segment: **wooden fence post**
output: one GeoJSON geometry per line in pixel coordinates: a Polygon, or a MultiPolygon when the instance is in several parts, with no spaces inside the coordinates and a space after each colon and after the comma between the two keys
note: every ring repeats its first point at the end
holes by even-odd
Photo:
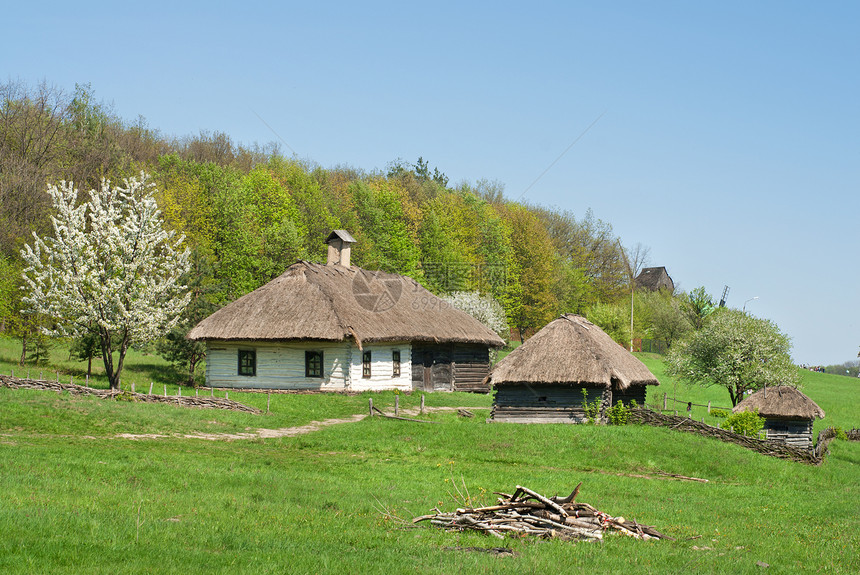
{"type": "Polygon", "coordinates": [[[167,395],[166,384],[164,384],[164,396],[166,399],[167,395]]]}
{"type": "Polygon", "coordinates": [[[711,412],[711,402],[709,399],[707,406],[707,413],[710,414],[711,412]]]}
{"type": "Polygon", "coordinates": [[[399,395],[395,395],[395,400],[394,413],[396,417],[398,415],[399,407],[399,395]]]}
{"type": "Polygon", "coordinates": [[[369,411],[370,417],[373,417],[373,402],[372,398],[373,397],[369,398],[369,411]]]}
{"type": "Polygon", "coordinates": [[[135,384],[133,381],[131,385],[131,391],[133,395],[135,392],[135,384]]]}
{"type": "Polygon", "coordinates": [[[420,413],[422,414],[424,413],[425,401],[425,397],[423,393],[421,397],[420,409],[420,413]]]}
{"type": "Polygon", "coordinates": [[[266,413],[269,414],[270,410],[270,397],[271,393],[270,389],[267,393],[267,409],[266,413]]]}
{"type": "Polygon", "coordinates": [[[663,402],[663,409],[664,411],[667,410],[667,395],[668,394],[664,393],[663,402]]]}
{"type": "Polygon", "coordinates": [[[153,386],[153,382],[151,382],[150,384],[149,391],[150,396],[152,393],[153,386]]]}

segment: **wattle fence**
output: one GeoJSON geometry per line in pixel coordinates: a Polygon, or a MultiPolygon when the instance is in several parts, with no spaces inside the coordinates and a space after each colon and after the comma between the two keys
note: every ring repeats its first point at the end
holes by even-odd
{"type": "Polygon", "coordinates": [[[836,437],[836,431],[832,428],[825,429],[820,432],[815,447],[811,450],[803,449],[776,441],[741,435],[733,432],[682,416],[662,414],[647,408],[636,408],[631,411],[629,422],[667,428],[713,438],[738,445],[769,456],[816,465],[820,464],[826,455],[829,443],[836,437]]]}
{"type": "Polygon", "coordinates": [[[168,396],[166,387],[163,395],[153,394],[151,385],[148,393],[138,393],[133,390],[129,391],[97,389],[72,383],[65,384],[58,381],[25,379],[0,374],[0,386],[15,389],[30,389],[42,391],[51,391],[73,395],[94,396],[103,399],[125,401],[172,404],[184,407],[192,407],[218,409],[224,409],[254,413],[261,413],[258,409],[233,401],[226,397],[222,398],[214,396],[214,392],[210,397],[200,396],[195,389],[195,395],[181,396],[181,387],[177,396],[168,396]]]}

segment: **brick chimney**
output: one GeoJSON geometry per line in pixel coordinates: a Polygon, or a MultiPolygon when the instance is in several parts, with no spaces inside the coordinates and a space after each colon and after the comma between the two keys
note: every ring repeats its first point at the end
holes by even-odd
{"type": "Polygon", "coordinates": [[[345,230],[334,230],[328,237],[325,242],[328,244],[327,265],[339,265],[347,267],[351,266],[350,265],[351,245],[357,241],[345,230]]]}

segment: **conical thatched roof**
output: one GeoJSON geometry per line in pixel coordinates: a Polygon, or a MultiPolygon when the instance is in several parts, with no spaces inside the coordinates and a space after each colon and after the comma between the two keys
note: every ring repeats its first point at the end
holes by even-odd
{"type": "Polygon", "coordinates": [[[580,316],[567,314],[551,322],[498,363],[492,370],[488,378],[491,384],[496,386],[521,383],[544,383],[608,387],[612,385],[622,390],[632,385],[659,385],[658,381],[643,363],[615,342],[597,326],[580,316]]]}
{"type": "Polygon", "coordinates": [[[289,340],[304,339],[338,341],[353,337],[360,342],[411,341],[472,343],[500,347],[505,344],[497,334],[469,315],[454,308],[408,277],[382,272],[371,272],[354,266],[324,265],[300,261],[272,281],[219,310],[201,322],[189,332],[188,338],[194,340],[289,340]]]}
{"type": "Polygon", "coordinates": [[[764,389],[758,391],[750,395],[737,404],[733,409],[733,413],[758,409],[759,415],[766,418],[799,419],[806,419],[825,418],[825,413],[817,404],[804,394],[795,388],[788,386],[776,386],[767,388],[767,398],[764,389]]]}

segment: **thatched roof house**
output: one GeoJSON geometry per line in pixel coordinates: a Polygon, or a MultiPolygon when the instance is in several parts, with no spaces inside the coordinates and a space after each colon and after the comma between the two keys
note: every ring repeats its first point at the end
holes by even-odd
{"type": "Polygon", "coordinates": [[[647,386],[660,384],[656,378],[641,361],[615,342],[597,326],[581,316],[566,314],[550,323],[503,359],[491,370],[488,380],[495,390],[493,419],[497,421],[550,422],[580,422],[586,420],[582,404],[584,389],[590,402],[600,397],[604,408],[620,400],[627,406],[632,401],[644,404],[647,386]]]}
{"type": "Polygon", "coordinates": [[[653,291],[657,291],[661,289],[666,289],[673,293],[674,289],[674,283],[672,279],[669,275],[665,267],[662,266],[658,267],[650,267],[642,269],[640,273],[635,279],[635,286],[640,289],[647,289],[653,291]]]}
{"type": "Polygon", "coordinates": [[[813,425],[815,418],[825,418],[825,412],[810,398],[795,388],[788,386],[775,386],[760,390],[746,397],[733,408],[733,413],[757,410],[759,415],[765,419],[765,429],[768,439],[781,441],[804,448],[813,448],[813,425]]]}
{"type": "Polygon", "coordinates": [[[489,369],[489,348],[505,345],[501,337],[469,315],[454,308],[407,277],[350,266],[349,246],[354,240],[346,231],[338,230],[329,235],[329,257],[327,265],[301,261],[289,267],[282,275],[209,316],[190,331],[187,338],[207,342],[207,383],[211,386],[257,388],[348,390],[381,389],[428,389],[487,390],[482,382],[489,369]]]}

